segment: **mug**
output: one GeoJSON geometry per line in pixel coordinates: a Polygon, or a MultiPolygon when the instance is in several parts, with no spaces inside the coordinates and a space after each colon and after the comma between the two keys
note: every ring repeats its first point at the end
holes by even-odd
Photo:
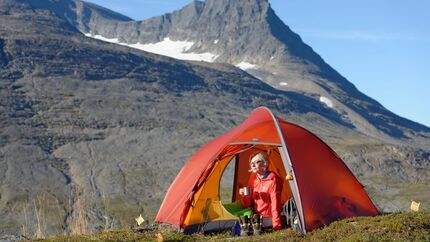
{"type": "Polygon", "coordinates": [[[242,188],[243,190],[243,195],[247,196],[248,195],[250,194],[250,188],[248,187],[244,187],[242,188]]]}

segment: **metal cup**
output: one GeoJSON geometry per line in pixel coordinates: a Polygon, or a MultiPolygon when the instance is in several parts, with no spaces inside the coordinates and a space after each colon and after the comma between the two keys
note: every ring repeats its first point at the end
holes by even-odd
{"type": "Polygon", "coordinates": [[[243,190],[243,194],[246,196],[250,194],[250,188],[248,187],[244,187],[242,188],[243,190]]]}

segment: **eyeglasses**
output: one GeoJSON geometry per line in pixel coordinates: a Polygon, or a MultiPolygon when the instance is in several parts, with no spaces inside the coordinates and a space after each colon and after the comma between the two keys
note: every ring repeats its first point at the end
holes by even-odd
{"type": "Polygon", "coordinates": [[[261,160],[257,160],[259,161],[255,161],[251,162],[251,165],[255,165],[259,163],[260,163],[264,162],[261,160]]]}

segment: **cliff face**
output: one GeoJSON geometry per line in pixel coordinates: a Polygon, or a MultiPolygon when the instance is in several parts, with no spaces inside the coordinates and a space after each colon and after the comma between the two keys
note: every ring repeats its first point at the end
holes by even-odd
{"type": "Polygon", "coordinates": [[[328,100],[332,107],[344,120],[352,125],[358,130],[372,136],[386,141],[393,142],[392,138],[411,139],[420,145],[427,146],[425,139],[429,137],[429,128],[398,116],[387,110],[374,100],[357,90],[354,85],[349,82],[331,67],[280,20],[270,6],[269,1],[227,0],[208,0],[204,2],[195,1],[175,12],[140,22],[132,21],[119,21],[115,19],[101,17],[94,12],[92,19],[85,24],[89,28],[79,28],[82,32],[100,35],[106,38],[116,38],[121,42],[131,44],[139,43],[144,44],[159,42],[166,38],[173,40],[190,41],[194,43],[188,52],[204,53],[208,52],[217,55],[215,62],[226,63],[237,65],[244,62],[255,65],[245,71],[256,76],[277,89],[298,92],[317,100],[328,100]],[[425,136],[424,141],[420,136],[425,136]]]}
{"type": "MultiPolygon", "coordinates": [[[[136,22],[100,7],[77,1],[8,1],[0,1],[0,238],[4,235],[44,236],[66,232],[86,232],[126,226],[140,213],[151,219],[155,214],[168,186],[187,159],[205,143],[239,124],[257,106],[267,106],[279,116],[308,128],[330,143],[369,190],[378,205],[388,211],[405,209],[412,195],[424,199],[427,194],[423,189],[429,184],[430,159],[428,150],[419,148],[428,145],[426,126],[409,127],[410,121],[401,126],[396,126],[402,133],[393,136],[389,129],[380,131],[387,137],[374,139],[372,131],[362,132],[345,114],[320,102],[315,94],[285,89],[264,82],[229,64],[185,62],[85,37],[80,31],[103,35],[102,28],[113,33],[152,26],[160,31],[149,36],[157,41],[169,36],[173,39],[191,35],[196,24],[204,19],[222,19],[221,14],[229,14],[242,24],[240,28],[231,23],[205,24],[210,28],[216,28],[200,36],[202,45],[195,45],[191,51],[210,50],[214,52],[227,48],[238,53],[219,53],[224,60],[237,58],[244,53],[264,56],[264,51],[245,46],[251,39],[242,41],[243,47],[232,41],[257,31],[272,32],[277,29],[267,24],[273,16],[267,1],[246,1],[249,5],[241,5],[239,1],[217,1],[195,2],[174,13],[142,22],[136,22]],[[216,37],[223,48],[211,45],[216,37]],[[245,16],[255,18],[255,23],[247,23],[245,16]],[[232,9],[241,10],[241,16],[234,16],[232,9]],[[413,131],[417,137],[405,140],[413,131]],[[212,31],[220,34],[207,37],[212,31]]],[[[276,35],[259,40],[277,43],[276,51],[298,55],[296,51],[311,51],[286,47],[276,35]]],[[[310,60],[305,64],[296,57],[288,57],[304,66],[291,69],[314,75],[318,72],[306,72],[318,65],[310,60]]],[[[354,87],[346,82],[332,82],[333,90],[346,90],[354,87]]],[[[366,102],[357,102],[363,112],[376,113],[366,102]]],[[[146,38],[140,30],[122,37],[146,38]]],[[[292,35],[284,41],[300,41],[298,36],[292,35]]],[[[355,101],[345,94],[345,100],[355,101]]],[[[300,79],[304,84],[311,79],[300,79]]]]}
{"type": "Polygon", "coordinates": [[[360,92],[354,86],[332,68],[278,18],[267,0],[262,1],[252,0],[208,0],[204,2],[194,1],[180,10],[161,16],[142,21],[134,21],[126,17],[96,5],[74,0],[50,1],[37,1],[19,0],[36,9],[48,9],[68,24],[82,32],[107,38],[114,38],[123,43],[132,44],[144,44],[160,42],[166,38],[179,41],[189,41],[194,44],[186,51],[198,53],[212,53],[217,56],[214,62],[234,64],[247,63],[254,65],[246,71],[278,89],[300,93],[330,106],[344,122],[351,124],[357,130],[378,139],[388,142],[396,142],[396,139],[407,139],[424,148],[429,148],[427,140],[430,136],[430,128],[395,115],[374,100],[360,92]]]}

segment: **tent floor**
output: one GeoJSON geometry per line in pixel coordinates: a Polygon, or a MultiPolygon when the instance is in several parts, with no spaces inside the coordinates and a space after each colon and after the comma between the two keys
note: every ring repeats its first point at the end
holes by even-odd
{"type": "Polygon", "coordinates": [[[205,223],[199,224],[194,224],[187,227],[184,231],[185,234],[190,234],[195,233],[202,232],[206,234],[211,233],[215,233],[225,231],[232,231],[232,230],[237,222],[238,224],[238,220],[219,220],[215,221],[209,221],[205,223]]]}

